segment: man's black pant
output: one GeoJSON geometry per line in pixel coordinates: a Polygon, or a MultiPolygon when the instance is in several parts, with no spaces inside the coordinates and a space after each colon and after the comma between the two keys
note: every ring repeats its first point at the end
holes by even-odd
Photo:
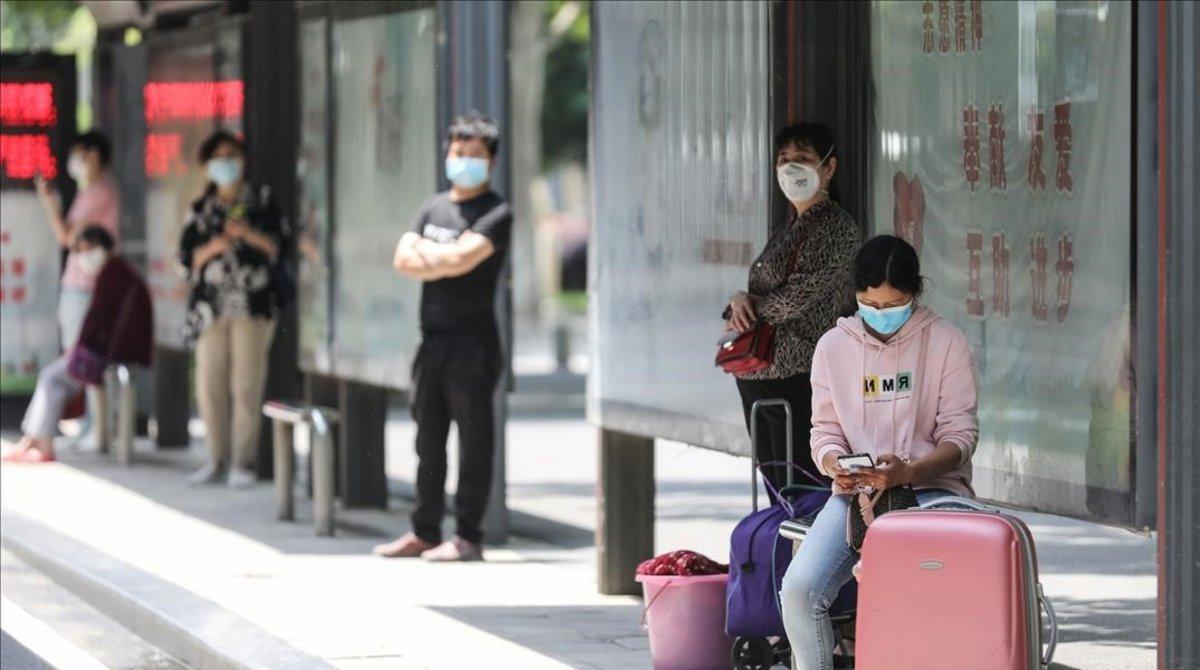
{"type": "Polygon", "coordinates": [[[416,449],[418,460],[416,483],[416,505],[412,515],[413,529],[417,536],[428,542],[441,542],[441,527],[445,509],[445,483],[447,472],[447,441],[451,419],[457,424],[459,440],[459,469],[455,508],[458,535],[469,542],[478,543],[482,540],[482,521],[489,495],[493,471],[495,436],[493,397],[501,368],[498,337],[494,329],[478,331],[426,332],[413,366],[413,415],[417,424],[416,449]]]}
{"type": "MultiPolygon", "coordinates": [[[[791,404],[794,454],[794,462],[806,471],[824,481],[828,481],[813,464],[810,446],[812,399],[810,377],[808,373],[801,373],[794,376],[782,379],[760,380],[737,380],[737,387],[742,400],[746,425],[750,430],[750,412],[755,401],[766,399],[785,399],[791,404]]],[[[760,463],[775,461],[786,462],[786,422],[783,407],[771,406],[762,409],[758,414],[757,447],[756,457],[760,463]]],[[[762,469],[773,486],[780,489],[786,482],[786,466],[769,466],[762,469]]],[[[794,482],[812,484],[813,480],[795,472],[794,482]]]]}

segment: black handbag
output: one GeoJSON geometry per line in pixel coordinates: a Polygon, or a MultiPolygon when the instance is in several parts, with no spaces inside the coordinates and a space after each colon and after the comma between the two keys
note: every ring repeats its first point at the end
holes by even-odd
{"type": "Polygon", "coordinates": [[[887,512],[912,508],[918,506],[916,495],[910,485],[903,485],[869,493],[857,493],[851,495],[847,518],[846,534],[847,544],[856,552],[860,551],[869,525],[877,518],[887,512]]]}

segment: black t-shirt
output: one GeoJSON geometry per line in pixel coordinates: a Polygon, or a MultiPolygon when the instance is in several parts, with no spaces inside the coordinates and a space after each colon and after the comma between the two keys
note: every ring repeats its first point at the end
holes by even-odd
{"type": "Polygon", "coordinates": [[[508,203],[496,193],[490,190],[470,200],[453,202],[449,192],[439,193],[425,202],[414,217],[412,230],[427,239],[441,243],[453,242],[467,229],[483,235],[493,243],[496,251],[466,275],[424,282],[421,303],[421,324],[424,331],[495,329],[494,307],[498,279],[508,251],[512,225],[511,209],[508,203]]]}

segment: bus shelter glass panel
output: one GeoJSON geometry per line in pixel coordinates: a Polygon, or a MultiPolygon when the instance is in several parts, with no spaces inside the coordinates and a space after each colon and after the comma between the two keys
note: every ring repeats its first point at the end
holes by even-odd
{"type": "Polygon", "coordinates": [[[3,54],[0,58],[0,242],[0,376],[0,395],[30,395],[34,390],[40,369],[60,355],[60,331],[57,317],[61,261],[64,257],[36,194],[34,182],[39,175],[57,192],[65,212],[76,189],[66,172],[67,145],[75,134],[75,64],[73,58],[43,54],[3,54]]]}
{"type": "Polygon", "coordinates": [[[439,131],[436,120],[436,15],[433,7],[390,14],[336,22],[333,31],[333,74],[336,78],[335,231],[334,235],[333,370],[340,377],[399,389],[408,387],[410,360],[418,342],[419,283],[397,275],[392,267],[393,252],[401,235],[410,228],[416,209],[437,190],[439,131]]]}
{"type": "Polygon", "coordinates": [[[244,93],[241,77],[240,27],[236,25],[217,30],[205,39],[188,38],[187,43],[175,43],[171,34],[164,35],[149,46],[148,75],[143,94],[147,133],[145,142],[147,278],[154,298],[155,338],[162,347],[184,348],[183,327],[189,290],[184,269],[177,263],[179,243],[190,204],[202,195],[208,182],[196,158],[201,144],[217,127],[239,132],[242,128],[244,93]]]}
{"type": "Polygon", "coordinates": [[[875,232],[900,234],[917,246],[931,289],[921,300],[967,333],[978,366],[980,439],[974,462],[974,486],[982,497],[1051,512],[1128,523],[1132,516],[1131,347],[1131,4],[1119,2],[876,2],[871,9],[872,68],[876,92],[871,204],[875,232]]]}
{"type": "Polygon", "coordinates": [[[746,287],[748,266],[761,250],[769,228],[770,190],[774,181],[769,131],[768,3],[749,2],[672,3],[606,2],[596,4],[597,36],[592,127],[594,225],[591,242],[590,283],[592,369],[589,379],[589,419],[606,427],[740,453],[748,449],[740,401],[732,379],[712,363],[723,326],[721,314],[732,292],[746,287]]]}
{"type": "Polygon", "coordinates": [[[322,18],[302,22],[300,28],[300,142],[297,171],[299,197],[298,224],[299,279],[298,284],[299,342],[299,365],[308,372],[329,373],[332,365],[330,348],[333,323],[330,318],[329,207],[329,144],[327,19],[322,18]]]}

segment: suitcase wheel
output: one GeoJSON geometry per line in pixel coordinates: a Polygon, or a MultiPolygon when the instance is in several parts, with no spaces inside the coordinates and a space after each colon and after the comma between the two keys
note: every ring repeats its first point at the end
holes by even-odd
{"type": "Polygon", "coordinates": [[[772,644],[765,638],[759,637],[742,636],[735,639],[732,649],[732,661],[734,670],[769,670],[774,665],[776,658],[775,650],[772,644]]]}

